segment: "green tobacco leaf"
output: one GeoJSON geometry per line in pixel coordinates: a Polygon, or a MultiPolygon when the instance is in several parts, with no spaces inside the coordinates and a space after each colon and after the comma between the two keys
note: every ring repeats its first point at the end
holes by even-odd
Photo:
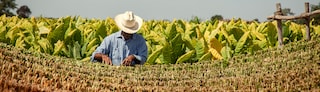
{"type": "Polygon", "coordinates": [[[257,38],[262,41],[266,41],[267,40],[265,36],[263,36],[265,35],[256,31],[251,31],[251,36],[255,36],[257,38]]]}
{"type": "Polygon", "coordinates": [[[3,42],[8,42],[8,40],[6,40],[6,35],[7,31],[5,26],[2,25],[2,22],[0,22],[0,41],[3,42]]]}
{"type": "Polygon", "coordinates": [[[33,24],[27,20],[19,20],[22,21],[22,25],[21,23],[20,28],[27,29],[25,31],[33,32],[34,31],[33,24]]]}
{"type": "Polygon", "coordinates": [[[63,30],[63,26],[65,25],[61,24],[58,24],[60,25],[56,26],[56,28],[48,34],[48,39],[52,45],[58,41],[58,40],[62,40],[61,41],[65,38],[64,37],[63,35],[64,35],[66,30],[63,30]]]}
{"type": "Polygon", "coordinates": [[[162,51],[163,47],[161,47],[157,48],[154,52],[153,50],[153,54],[152,52],[147,59],[146,63],[149,64],[156,64],[155,60],[156,62],[156,60],[159,56],[162,51]]]}
{"type": "Polygon", "coordinates": [[[264,29],[267,27],[268,23],[269,22],[264,22],[266,23],[262,23],[259,25],[258,26],[255,30],[255,31],[260,32],[264,32],[264,29]]]}
{"type": "Polygon", "coordinates": [[[169,41],[172,48],[173,53],[172,56],[171,56],[174,61],[178,59],[180,56],[184,54],[186,46],[185,48],[185,46],[182,39],[181,34],[178,33],[178,35],[177,33],[173,39],[169,41]]]}
{"type": "Polygon", "coordinates": [[[174,58],[172,57],[174,53],[173,52],[172,46],[168,43],[170,42],[166,42],[162,44],[165,44],[163,45],[162,56],[163,56],[161,60],[163,62],[166,64],[170,64],[176,62],[172,59],[174,58]]]}
{"type": "MultiPolygon", "coordinates": [[[[64,41],[69,44],[73,44],[71,43],[73,42],[81,42],[82,37],[81,39],[81,34],[80,30],[76,29],[70,29],[72,30],[67,30],[65,34],[65,38],[64,41]]],[[[80,44],[82,43],[78,43],[80,44]]]]}
{"type": "Polygon", "coordinates": [[[232,57],[231,50],[232,49],[228,46],[224,46],[221,50],[222,56],[224,60],[227,60],[232,57]]]}
{"type": "Polygon", "coordinates": [[[81,45],[77,42],[75,42],[71,45],[67,45],[69,53],[68,56],[69,57],[76,59],[81,59],[81,45]]]}
{"type": "Polygon", "coordinates": [[[67,30],[67,29],[70,25],[71,23],[72,25],[74,17],[68,16],[66,17],[62,17],[63,26],[63,30],[67,30]]]}
{"type": "Polygon", "coordinates": [[[196,42],[198,42],[194,39],[196,38],[192,39],[187,40],[189,39],[184,40],[184,43],[188,49],[193,50],[196,48],[193,46],[196,46],[196,42]]]}
{"type": "Polygon", "coordinates": [[[237,53],[241,52],[241,51],[243,48],[245,44],[246,43],[250,33],[250,31],[249,31],[245,33],[239,40],[237,44],[235,49],[235,53],[237,53]]]}
{"type": "Polygon", "coordinates": [[[105,24],[100,21],[98,22],[96,23],[98,23],[95,29],[96,29],[96,35],[95,33],[96,37],[102,37],[103,38],[107,36],[107,33],[105,24]]]}
{"type": "Polygon", "coordinates": [[[42,25],[37,28],[39,28],[39,32],[40,36],[42,34],[49,34],[50,31],[51,30],[43,25],[42,25]]]}
{"type": "Polygon", "coordinates": [[[90,57],[86,57],[80,60],[82,62],[86,62],[90,61],[91,58],[90,57]]]}
{"type": "Polygon", "coordinates": [[[59,55],[59,53],[63,50],[61,49],[66,47],[65,46],[64,42],[59,40],[58,42],[54,44],[54,50],[53,55],[59,55]]]}
{"type": "Polygon", "coordinates": [[[228,35],[226,28],[225,30],[225,27],[221,27],[220,33],[218,34],[221,34],[219,38],[221,38],[218,40],[222,40],[222,36],[224,36],[226,41],[228,42],[226,43],[232,44],[231,38],[229,37],[229,33],[228,35]]]}
{"type": "Polygon", "coordinates": [[[195,54],[195,50],[192,50],[188,52],[181,56],[177,59],[176,64],[179,63],[184,63],[189,60],[191,59],[189,58],[193,58],[191,57],[195,54]]]}
{"type": "Polygon", "coordinates": [[[229,35],[233,35],[234,37],[237,41],[241,38],[244,33],[244,31],[237,27],[233,27],[228,31],[229,33],[229,35]]]}
{"type": "Polygon", "coordinates": [[[20,29],[19,28],[15,26],[16,27],[14,27],[9,30],[5,36],[5,37],[9,39],[11,44],[14,44],[17,38],[18,38],[18,34],[16,34],[20,32],[20,29]]]}
{"type": "Polygon", "coordinates": [[[75,33],[76,29],[72,29],[70,26],[65,32],[64,36],[64,40],[66,43],[66,44],[70,45],[68,44],[73,44],[71,43],[73,39],[72,38],[72,37],[75,33]]]}
{"type": "Polygon", "coordinates": [[[205,54],[208,50],[208,46],[204,40],[204,38],[199,39],[196,43],[197,44],[194,44],[195,49],[196,53],[196,58],[199,58],[205,54]]]}
{"type": "Polygon", "coordinates": [[[24,41],[25,43],[24,38],[25,37],[21,36],[19,37],[18,37],[14,46],[20,48],[24,48],[25,46],[24,41]]]}
{"type": "Polygon", "coordinates": [[[266,26],[263,30],[262,32],[267,34],[267,39],[270,47],[271,45],[273,47],[274,45],[275,47],[278,41],[277,39],[278,35],[277,37],[277,31],[276,27],[273,23],[269,22],[268,22],[266,26]]]}
{"type": "Polygon", "coordinates": [[[213,57],[212,56],[211,52],[208,52],[202,56],[198,59],[198,62],[207,61],[205,60],[209,60],[213,57]]]}
{"type": "Polygon", "coordinates": [[[50,54],[53,49],[53,48],[50,43],[48,39],[44,38],[43,38],[39,40],[38,39],[38,44],[39,44],[42,50],[42,52],[49,53],[50,54]]]}
{"type": "Polygon", "coordinates": [[[81,45],[77,42],[75,42],[73,48],[72,52],[72,56],[76,59],[81,59],[81,45]]]}
{"type": "Polygon", "coordinates": [[[210,41],[209,46],[211,48],[212,48],[216,50],[220,53],[221,50],[223,46],[222,45],[216,38],[212,38],[208,41],[210,41]]]}
{"type": "Polygon", "coordinates": [[[98,46],[99,45],[95,45],[90,48],[89,49],[86,53],[85,51],[86,54],[86,57],[91,56],[94,51],[95,51],[98,46]]]}
{"type": "Polygon", "coordinates": [[[97,38],[92,39],[89,43],[88,42],[87,49],[93,48],[92,47],[99,44],[97,41],[97,38]]]}
{"type": "Polygon", "coordinates": [[[174,22],[170,24],[166,27],[165,32],[167,39],[165,40],[170,40],[174,38],[176,36],[177,32],[175,23],[174,22]]]}
{"type": "Polygon", "coordinates": [[[209,51],[211,54],[213,58],[211,59],[216,59],[220,60],[223,59],[223,58],[220,53],[220,51],[219,53],[216,49],[210,48],[209,51]]]}

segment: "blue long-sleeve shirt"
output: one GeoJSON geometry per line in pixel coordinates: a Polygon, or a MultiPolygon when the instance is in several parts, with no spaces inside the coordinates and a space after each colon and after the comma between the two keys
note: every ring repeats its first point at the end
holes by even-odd
{"type": "MultiPolygon", "coordinates": [[[[121,36],[121,31],[119,31],[117,32],[112,34],[104,38],[104,39],[102,42],[93,53],[91,57],[91,61],[95,62],[98,61],[94,59],[95,54],[100,53],[104,54],[109,56],[111,60],[113,65],[119,66],[126,57],[130,55],[134,55],[136,58],[136,59],[140,61],[140,64],[144,64],[146,62],[148,50],[147,48],[145,39],[140,35],[138,34],[133,34],[132,38],[127,40],[126,41],[122,35],[121,36]]],[[[131,63],[133,64],[132,65],[136,64],[136,61],[135,61],[131,63]]]]}

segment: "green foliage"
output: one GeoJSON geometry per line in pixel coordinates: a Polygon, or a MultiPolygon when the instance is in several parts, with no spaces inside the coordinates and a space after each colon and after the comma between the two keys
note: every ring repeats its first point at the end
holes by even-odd
{"type": "MultiPolygon", "coordinates": [[[[314,25],[320,25],[320,15],[318,14],[313,16],[310,18],[315,20],[311,23],[314,25]]],[[[318,5],[311,5],[311,12],[316,10],[320,10],[320,3],[319,1],[318,5]]]]}
{"type": "MultiPolygon", "coordinates": [[[[230,22],[218,21],[213,22],[207,21],[206,22],[177,20],[170,21],[156,20],[145,21],[138,33],[145,37],[149,55],[147,62],[149,64],[169,64],[189,62],[201,62],[205,60],[226,60],[240,54],[251,54],[259,50],[264,50],[278,45],[277,39],[276,22],[266,22],[260,23],[254,22],[248,23],[245,21],[240,19],[236,20],[232,19],[230,22]]],[[[0,18],[0,41],[14,45],[20,48],[25,48],[34,51],[47,53],[52,55],[63,56],[78,59],[84,59],[81,61],[86,61],[91,55],[105,37],[119,30],[112,18],[108,18],[104,20],[91,19],[90,20],[79,17],[74,17],[68,16],[57,19],[37,18],[21,19],[15,16],[8,18],[3,15],[0,18]]],[[[290,21],[286,21],[283,25],[284,42],[287,43],[301,40],[301,39],[305,38],[305,26],[290,21]]],[[[311,25],[312,35],[315,36],[320,34],[319,26],[315,25],[311,25]]]]}
{"type": "Polygon", "coordinates": [[[10,16],[14,16],[14,14],[9,10],[14,9],[15,9],[17,5],[15,2],[15,0],[1,0],[0,3],[0,16],[5,15],[10,16]]]}
{"type": "Polygon", "coordinates": [[[216,15],[212,16],[210,20],[214,22],[216,21],[223,20],[223,16],[221,15],[216,15]]]}

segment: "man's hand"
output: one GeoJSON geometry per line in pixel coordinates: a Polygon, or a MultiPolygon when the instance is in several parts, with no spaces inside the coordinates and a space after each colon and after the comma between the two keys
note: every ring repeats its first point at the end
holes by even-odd
{"type": "Polygon", "coordinates": [[[122,65],[129,66],[131,66],[131,63],[135,60],[135,56],[133,55],[129,55],[129,56],[125,58],[122,62],[122,65]]]}
{"type": "Polygon", "coordinates": [[[101,61],[103,63],[110,65],[112,65],[112,61],[111,60],[108,56],[101,53],[96,53],[98,54],[95,54],[94,58],[97,60],[101,61]]]}
{"type": "Polygon", "coordinates": [[[112,65],[112,62],[110,58],[106,55],[102,55],[102,63],[109,64],[107,65],[112,65]]]}

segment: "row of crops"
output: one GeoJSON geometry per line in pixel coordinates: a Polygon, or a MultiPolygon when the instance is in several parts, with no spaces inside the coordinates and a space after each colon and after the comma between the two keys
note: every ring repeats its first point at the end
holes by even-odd
{"type": "Polygon", "coordinates": [[[194,63],[174,64],[150,65],[130,67],[120,67],[110,66],[98,63],[83,62],[68,58],[58,57],[23,49],[0,43],[0,92],[13,91],[34,92],[43,91],[47,92],[56,91],[83,91],[87,92],[108,91],[179,91],[239,91],[312,91],[319,92],[320,88],[320,39],[308,41],[300,41],[291,43],[280,49],[276,48],[255,52],[254,55],[246,54],[239,55],[232,58],[228,61],[204,62],[194,63]]]}
{"type": "MultiPolygon", "coordinates": [[[[255,22],[249,23],[240,19],[238,20],[231,20],[230,22],[220,21],[206,21],[198,23],[190,22],[183,20],[164,21],[162,20],[153,20],[145,21],[141,29],[138,33],[143,35],[147,41],[149,57],[148,56],[147,64],[159,64],[192,62],[196,62],[210,60],[228,59],[239,54],[249,54],[259,50],[264,50],[278,45],[277,39],[276,22],[267,22],[259,23],[255,22]]],[[[92,53],[105,37],[119,30],[112,18],[108,18],[104,20],[98,19],[87,19],[79,17],[73,17],[69,16],[56,19],[46,18],[37,18],[21,19],[17,17],[7,17],[4,15],[0,17],[0,42],[8,43],[16,47],[23,48],[33,51],[46,53],[53,55],[69,57],[84,61],[88,61],[92,53]]],[[[304,25],[297,24],[293,22],[288,21],[283,24],[284,43],[297,41],[305,38],[305,29],[304,25]]],[[[312,36],[320,34],[320,26],[311,25],[311,34],[312,36]]]]}

